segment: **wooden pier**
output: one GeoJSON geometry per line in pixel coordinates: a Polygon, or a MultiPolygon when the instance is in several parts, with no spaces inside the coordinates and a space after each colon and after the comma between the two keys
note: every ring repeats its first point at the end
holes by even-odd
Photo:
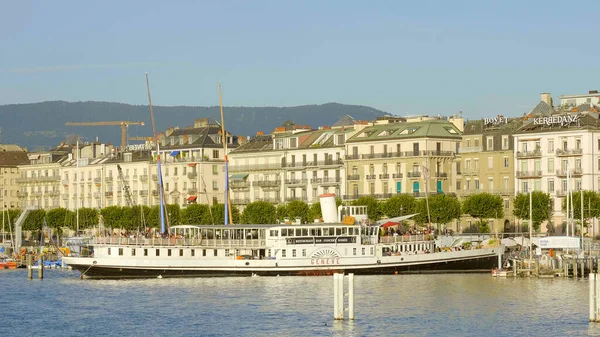
{"type": "Polygon", "coordinates": [[[531,259],[516,259],[510,260],[511,267],[508,271],[507,276],[522,277],[554,278],[554,277],[579,278],[587,277],[591,273],[598,273],[598,261],[600,257],[596,256],[586,256],[580,257],[563,255],[552,258],[548,258],[544,256],[531,259]]]}

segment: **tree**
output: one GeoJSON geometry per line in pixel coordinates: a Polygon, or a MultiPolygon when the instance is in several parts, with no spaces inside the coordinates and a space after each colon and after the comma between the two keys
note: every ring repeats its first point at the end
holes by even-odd
{"type": "MultiPolygon", "coordinates": [[[[211,210],[215,225],[216,224],[225,224],[225,216],[224,218],[225,210],[225,204],[218,203],[211,206],[211,210]]],[[[240,224],[240,213],[239,208],[232,204],[231,209],[232,218],[231,220],[233,224],[240,224]]],[[[212,219],[208,218],[209,222],[205,223],[212,223],[212,219]]],[[[209,216],[210,218],[210,213],[209,216]]]]}
{"type": "Polygon", "coordinates": [[[287,213],[291,220],[292,219],[299,218],[301,219],[301,223],[307,223],[308,221],[308,216],[309,208],[307,203],[303,201],[299,200],[295,200],[290,202],[287,204],[287,213]]]}
{"type": "Polygon", "coordinates": [[[314,202],[309,208],[308,214],[308,218],[309,220],[320,219],[322,218],[322,212],[320,202],[314,202]]]}
{"type": "Polygon", "coordinates": [[[459,219],[462,214],[461,209],[461,204],[459,200],[455,197],[444,194],[438,194],[428,198],[429,199],[430,219],[432,223],[438,224],[438,231],[441,231],[441,224],[446,224],[452,221],[452,220],[459,219]]]}
{"type": "Polygon", "coordinates": [[[213,220],[210,215],[209,205],[205,204],[191,204],[181,211],[181,223],[186,224],[212,224],[213,220]]]}
{"type": "Polygon", "coordinates": [[[169,222],[170,226],[174,226],[179,225],[180,206],[177,204],[167,204],[166,208],[169,216],[169,222]]]}
{"type": "Polygon", "coordinates": [[[245,224],[271,224],[275,223],[276,217],[276,209],[274,205],[270,203],[263,201],[256,201],[247,205],[242,215],[242,222],[245,224]]]}
{"type": "Polygon", "coordinates": [[[381,213],[379,205],[379,201],[372,196],[362,196],[353,202],[352,205],[357,206],[367,206],[367,212],[368,216],[371,221],[378,221],[381,217],[381,213]]]}
{"type": "Polygon", "coordinates": [[[501,196],[483,192],[485,193],[470,194],[463,202],[462,207],[462,212],[469,215],[474,218],[478,219],[478,224],[480,228],[480,232],[489,232],[489,228],[487,219],[494,218],[502,218],[504,215],[504,203],[501,196]]]}
{"type": "Polygon", "coordinates": [[[278,221],[283,221],[284,218],[289,217],[288,214],[288,210],[287,205],[282,203],[282,204],[277,205],[276,210],[276,219],[280,220],[278,221]]]}
{"type": "Polygon", "coordinates": [[[27,215],[23,224],[23,230],[38,230],[42,228],[45,215],[46,215],[46,211],[43,209],[38,209],[36,210],[30,211],[27,215]]]}
{"type": "Polygon", "coordinates": [[[98,223],[98,210],[94,208],[80,208],[79,211],[79,229],[87,229],[95,227],[98,223]]]}
{"type": "Polygon", "coordinates": [[[109,228],[120,228],[120,220],[122,217],[123,211],[120,206],[109,206],[101,209],[100,214],[102,215],[103,225],[109,228]]]}
{"type": "MultiPolygon", "coordinates": [[[[600,194],[596,192],[588,190],[584,190],[583,193],[583,208],[584,226],[587,226],[588,219],[600,217],[600,194]]],[[[572,211],[573,217],[579,221],[581,220],[581,192],[573,192],[572,194],[573,204],[569,206],[572,207],[572,211]]],[[[562,210],[566,212],[566,202],[567,198],[563,198],[562,203],[562,210]]]]}
{"type": "MultiPolygon", "coordinates": [[[[533,227],[536,231],[539,230],[541,223],[550,219],[551,210],[552,210],[550,195],[541,191],[533,191],[531,195],[532,200],[533,220],[533,227]]],[[[528,193],[519,193],[515,198],[513,214],[518,218],[528,220],[530,217],[529,209],[530,201],[530,197],[528,193]]]]}
{"type": "Polygon", "coordinates": [[[416,211],[416,199],[413,195],[405,194],[399,194],[391,197],[381,204],[381,212],[390,218],[396,217],[404,215],[414,214],[416,211]]]}
{"type": "Polygon", "coordinates": [[[50,228],[59,228],[63,226],[67,226],[70,227],[70,222],[68,221],[74,219],[69,219],[70,215],[68,210],[64,208],[54,208],[56,209],[49,210],[46,214],[46,222],[50,228]]]}

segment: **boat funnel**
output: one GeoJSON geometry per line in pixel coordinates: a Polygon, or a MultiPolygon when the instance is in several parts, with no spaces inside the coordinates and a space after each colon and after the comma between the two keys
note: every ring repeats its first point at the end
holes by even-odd
{"type": "Polygon", "coordinates": [[[319,195],[322,215],[323,215],[323,221],[326,223],[333,223],[337,222],[337,215],[335,195],[334,193],[323,194],[319,195]]]}

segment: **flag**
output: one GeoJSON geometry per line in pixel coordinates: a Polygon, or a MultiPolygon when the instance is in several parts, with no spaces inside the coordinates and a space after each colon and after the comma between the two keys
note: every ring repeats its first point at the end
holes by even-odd
{"type": "Polygon", "coordinates": [[[5,249],[5,246],[2,246],[0,249],[0,253],[4,253],[5,249]]]}

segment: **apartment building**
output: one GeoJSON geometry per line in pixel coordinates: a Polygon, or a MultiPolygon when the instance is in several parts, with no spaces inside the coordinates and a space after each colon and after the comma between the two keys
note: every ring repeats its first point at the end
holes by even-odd
{"type": "Polygon", "coordinates": [[[28,154],[28,163],[17,166],[19,173],[19,178],[15,179],[19,187],[19,191],[18,195],[20,207],[35,206],[39,208],[51,209],[60,207],[60,189],[61,177],[60,172],[61,164],[67,157],[70,150],[69,145],[62,144],[59,147],[51,151],[37,152],[28,154]]]}
{"type": "Polygon", "coordinates": [[[461,117],[455,116],[448,118],[420,116],[412,118],[387,117],[378,118],[375,122],[356,124],[356,131],[346,142],[346,153],[345,160],[347,193],[343,196],[343,200],[353,200],[369,194],[379,199],[386,199],[399,193],[410,193],[417,197],[424,197],[426,193],[454,193],[454,162],[460,144],[464,121],[461,117]]]}
{"type": "MultiPolygon", "coordinates": [[[[596,90],[589,90],[587,94],[564,95],[559,97],[560,99],[560,106],[563,108],[572,108],[577,107],[583,104],[600,106],[600,93],[596,90]]],[[[545,94],[549,96],[551,94],[545,94]]]]}
{"type": "Polygon", "coordinates": [[[345,169],[343,162],[346,140],[354,131],[355,120],[349,116],[345,116],[330,127],[322,127],[316,131],[305,125],[296,125],[290,121],[286,122],[269,135],[259,134],[248,142],[244,144],[230,154],[231,164],[230,186],[232,193],[232,202],[241,207],[250,202],[261,200],[277,204],[296,200],[300,200],[310,203],[318,202],[318,195],[324,193],[335,193],[340,196],[345,193],[344,177],[345,169]]]}
{"type": "MultiPolygon", "coordinates": [[[[559,227],[566,219],[566,215],[562,210],[562,202],[568,191],[578,191],[582,189],[598,191],[600,187],[600,160],[598,154],[600,150],[600,126],[597,106],[585,103],[574,107],[563,107],[557,110],[550,109],[542,101],[529,115],[514,135],[515,149],[515,187],[517,193],[526,193],[532,190],[539,190],[549,193],[554,200],[552,219],[554,226],[559,227]]],[[[542,231],[547,230],[542,226],[542,231]]]]}
{"type": "Polygon", "coordinates": [[[15,209],[20,207],[19,199],[20,193],[19,186],[17,182],[19,178],[18,166],[30,162],[26,151],[16,145],[0,144],[0,196],[4,209],[15,209]]]}
{"type": "MultiPolygon", "coordinates": [[[[485,192],[501,196],[504,201],[504,218],[490,220],[490,228],[492,232],[503,232],[510,229],[515,222],[513,214],[513,205],[515,191],[514,186],[514,147],[513,134],[522,124],[523,118],[510,118],[502,116],[498,116],[466,122],[459,152],[459,159],[456,163],[456,193],[461,199],[473,194],[485,192]]],[[[468,228],[473,220],[464,216],[460,221],[457,230],[468,228]]]]}

